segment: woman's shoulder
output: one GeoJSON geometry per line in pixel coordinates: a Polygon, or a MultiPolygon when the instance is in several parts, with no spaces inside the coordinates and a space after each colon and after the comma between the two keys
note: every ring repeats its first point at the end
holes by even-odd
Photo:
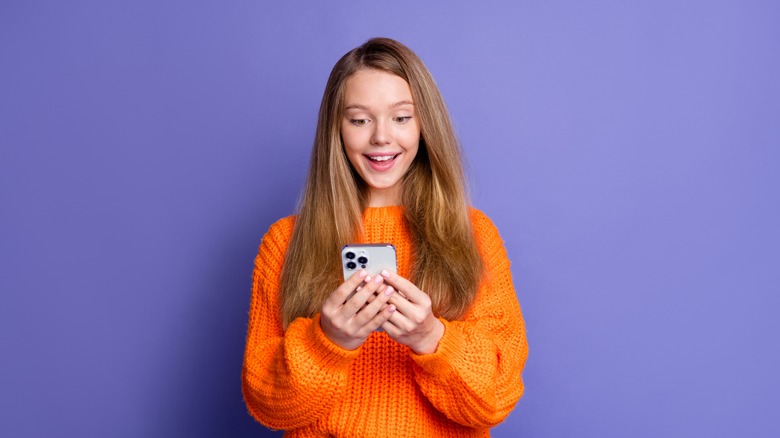
{"type": "Polygon", "coordinates": [[[492,220],[482,211],[474,207],[469,207],[469,214],[472,226],[478,232],[483,230],[486,231],[491,230],[489,231],[497,230],[492,220]]]}
{"type": "Polygon", "coordinates": [[[470,206],[469,212],[472,228],[478,244],[481,247],[491,247],[495,245],[502,245],[503,241],[494,223],[485,213],[478,209],[470,206]]]}
{"type": "Polygon", "coordinates": [[[291,235],[295,222],[297,215],[289,215],[279,219],[270,226],[267,233],[281,234],[291,235]]]}
{"type": "Polygon", "coordinates": [[[262,239],[261,246],[265,245],[270,246],[286,248],[293,231],[296,217],[295,215],[291,215],[279,219],[271,225],[265,233],[262,239]]]}

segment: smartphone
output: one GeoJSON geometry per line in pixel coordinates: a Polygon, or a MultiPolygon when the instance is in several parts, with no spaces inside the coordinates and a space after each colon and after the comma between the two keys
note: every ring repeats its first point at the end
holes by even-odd
{"type": "Polygon", "coordinates": [[[396,249],[392,244],[383,243],[381,244],[352,244],[344,245],[341,251],[341,261],[344,279],[345,281],[355,273],[364,270],[372,277],[380,274],[384,269],[395,273],[397,270],[396,249]]]}

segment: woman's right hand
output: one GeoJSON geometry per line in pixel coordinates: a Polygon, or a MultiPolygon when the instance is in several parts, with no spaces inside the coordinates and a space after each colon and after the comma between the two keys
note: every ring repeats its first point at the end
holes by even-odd
{"type": "Polygon", "coordinates": [[[327,297],[322,306],[320,320],[321,327],[326,336],[333,342],[347,350],[353,350],[361,346],[371,333],[388,320],[395,310],[395,305],[386,306],[387,301],[394,293],[393,287],[384,283],[382,276],[370,277],[364,270],[354,274],[327,297]]]}

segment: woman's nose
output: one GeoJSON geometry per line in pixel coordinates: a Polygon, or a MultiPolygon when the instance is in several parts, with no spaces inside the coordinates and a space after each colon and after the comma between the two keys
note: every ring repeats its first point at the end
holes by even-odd
{"type": "Polygon", "coordinates": [[[375,126],[371,139],[371,143],[374,145],[379,146],[385,145],[390,143],[390,135],[386,122],[382,121],[378,121],[374,126],[375,126]]]}

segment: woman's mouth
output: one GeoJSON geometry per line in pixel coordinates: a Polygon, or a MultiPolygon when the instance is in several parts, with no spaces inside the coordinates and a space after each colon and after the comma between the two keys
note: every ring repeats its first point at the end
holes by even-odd
{"type": "Polygon", "coordinates": [[[385,171],[390,169],[394,165],[396,158],[401,154],[387,154],[383,155],[375,154],[370,155],[364,155],[369,163],[370,167],[376,171],[385,171]]]}

